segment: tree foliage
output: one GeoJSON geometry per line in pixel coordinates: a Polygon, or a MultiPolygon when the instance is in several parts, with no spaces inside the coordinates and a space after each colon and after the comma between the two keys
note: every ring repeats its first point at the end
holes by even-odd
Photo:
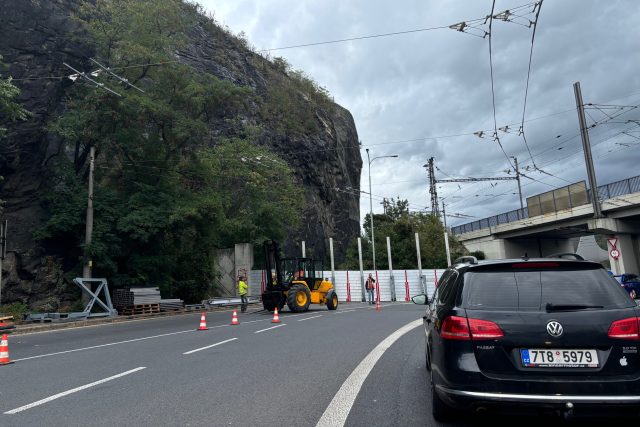
{"type": "Polygon", "coordinates": [[[239,119],[255,96],[253,91],[174,61],[174,53],[184,45],[183,36],[197,18],[196,7],[177,0],[113,0],[85,3],[78,18],[96,40],[99,59],[145,92],[141,92],[101,75],[101,81],[123,95],[119,97],[100,89],[77,84],[70,90],[64,114],[50,124],[50,130],[65,139],[65,154],[51,160],[48,192],[45,203],[51,217],[35,236],[52,251],[57,251],[69,261],[68,272],[75,275],[89,258],[93,260],[95,275],[108,277],[115,286],[160,285],[165,297],[175,296],[194,302],[211,293],[216,274],[213,265],[215,251],[238,242],[260,242],[266,238],[281,238],[287,228],[297,226],[302,207],[292,171],[285,162],[269,151],[253,144],[254,134],[251,129],[240,130],[237,138],[214,137],[211,129],[224,124],[241,129],[239,119]],[[96,149],[94,234],[90,247],[83,247],[88,153],[92,146],[96,149]]]}
{"type": "MultiPolygon", "coordinates": [[[[7,127],[10,124],[20,120],[24,120],[28,118],[30,114],[16,101],[16,97],[20,94],[20,90],[12,82],[12,77],[3,78],[0,74],[0,140],[6,135],[7,127]]],[[[0,54],[0,65],[3,57],[0,54]]]]}
{"type": "MultiPolygon", "coordinates": [[[[385,214],[374,214],[374,224],[376,265],[377,269],[388,269],[388,262],[386,236],[390,236],[392,260],[394,269],[417,269],[417,253],[415,243],[415,233],[419,234],[421,260],[423,268],[446,268],[447,262],[444,239],[445,228],[437,217],[429,214],[409,212],[408,201],[399,199],[385,202],[385,214]]],[[[363,262],[365,269],[373,269],[371,237],[371,218],[369,214],[365,217],[362,240],[363,262]]],[[[347,253],[347,260],[342,268],[359,269],[357,242],[349,246],[347,253]]],[[[449,242],[452,260],[466,253],[464,246],[456,240],[455,236],[449,235],[449,242]]]]}

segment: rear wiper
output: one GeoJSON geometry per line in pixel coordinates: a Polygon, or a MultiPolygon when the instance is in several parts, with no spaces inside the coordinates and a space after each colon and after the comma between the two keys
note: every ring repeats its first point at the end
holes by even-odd
{"type": "Polygon", "coordinates": [[[561,304],[557,305],[550,303],[546,303],[545,308],[547,312],[554,311],[563,311],[580,310],[594,308],[604,308],[604,306],[598,305],[576,304],[561,304]]]}

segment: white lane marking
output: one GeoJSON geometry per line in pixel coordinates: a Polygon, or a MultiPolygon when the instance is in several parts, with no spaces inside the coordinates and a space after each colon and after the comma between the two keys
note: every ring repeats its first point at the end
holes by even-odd
{"type": "Polygon", "coordinates": [[[60,398],[86,389],[133,373],[147,368],[145,367],[139,367],[134,369],[88,384],[72,389],[59,393],[38,401],[20,407],[3,413],[5,414],[15,414],[29,409],[60,398]]]}
{"type": "MultiPolygon", "coordinates": [[[[64,354],[100,348],[123,344],[145,340],[180,334],[191,332],[196,332],[195,328],[189,330],[181,331],[151,336],[144,337],[116,342],[109,343],[98,345],[75,349],[51,353],[39,355],[17,359],[13,359],[14,362],[23,361],[40,358],[64,354]]],[[[252,323],[269,321],[269,319],[263,319],[261,320],[257,320],[242,322],[243,323],[252,323]]],[[[225,327],[229,327],[231,325],[218,325],[209,327],[209,329],[213,329],[225,327]]]]}
{"type": "Polygon", "coordinates": [[[189,351],[188,352],[184,352],[183,355],[186,355],[194,353],[200,351],[208,349],[219,345],[224,344],[231,341],[237,340],[237,338],[233,338],[223,341],[207,346],[189,351]]]}
{"type": "Polygon", "coordinates": [[[17,359],[14,359],[14,362],[22,361],[46,357],[70,353],[105,347],[128,343],[162,337],[191,332],[195,332],[194,328],[189,330],[175,332],[151,336],[144,337],[133,339],[115,342],[92,346],[57,352],[39,355],[17,359]]]}
{"type": "Polygon", "coordinates": [[[322,315],[316,315],[318,316],[314,316],[301,319],[298,320],[299,322],[308,320],[316,318],[322,317],[322,315]]]}
{"type": "Polygon", "coordinates": [[[423,323],[423,319],[418,319],[402,327],[394,332],[377,345],[362,361],[345,381],[332,400],[316,425],[316,427],[342,427],[345,423],[350,411],[361,388],[365,380],[377,362],[388,348],[389,348],[402,336],[423,323]]]}
{"type": "Polygon", "coordinates": [[[287,325],[283,323],[279,325],[278,325],[268,328],[264,329],[254,332],[256,334],[269,330],[270,330],[281,327],[287,325]]]}
{"type": "Polygon", "coordinates": [[[347,313],[357,311],[357,309],[353,309],[349,310],[343,310],[337,311],[334,313],[338,314],[347,313]]]}

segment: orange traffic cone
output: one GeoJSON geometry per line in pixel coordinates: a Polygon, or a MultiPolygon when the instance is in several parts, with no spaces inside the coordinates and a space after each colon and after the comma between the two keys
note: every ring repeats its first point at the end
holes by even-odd
{"type": "Polygon", "coordinates": [[[279,314],[278,316],[278,311],[277,306],[274,311],[274,315],[272,321],[272,323],[280,323],[279,314]]]}
{"type": "Polygon", "coordinates": [[[200,322],[200,324],[197,330],[208,330],[206,323],[206,319],[205,314],[206,313],[202,312],[200,322]]]}
{"type": "Polygon", "coordinates": [[[231,325],[238,325],[239,323],[237,313],[235,309],[233,312],[231,325]]]}
{"type": "Polygon", "coordinates": [[[1,338],[0,345],[0,365],[5,365],[14,363],[10,361],[8,350],[8,338],[7,334],[3,334],[1,338]]]}

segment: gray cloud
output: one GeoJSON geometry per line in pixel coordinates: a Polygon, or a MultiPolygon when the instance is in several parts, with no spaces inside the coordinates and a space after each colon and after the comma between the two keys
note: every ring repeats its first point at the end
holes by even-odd
{"type": "MultiPolygon", "coordinates": [[[[296,68],[303,70],[333,94],[337,102],[352,112],[362,143],[370,148],[372,156],[399,154],[401,158],[376,160],[372,166],[373,195],[407,198],[414,209],[424,209],[430,204],[424,162],[433,155],[440,170],[455,177],[502,176],[510,165],[495,141],[474,136],[443,137],[493,128],[488,40],[447,29],[272,52],[273,56],[283,56],[296,68]],[[391,142],[432,137],[439,138],[403,143],[391,142]]],[[[526,173],[540,182],[522,179],[525,197],[586,178],[572,84],[580,80],[585,102],[633,105],[640,104],[640,39],[636,28],[640,18],[640,9],[634,0],[602,1],[588,0],[544,1],[535,40],[526,118],[525,131],[535,164],[558,178],[530,170],[526,173]]],[[[393,2],[365,0],[306,2],[288,0],[203,0],[199,1],[234,32],[244,31],[251,43],[259,49],[446,25],[487,15],[492,2],[399,0],[393,2]]],[[[492,39],[497,125],[515,124],[513,133],[499,135],[508,156],[517,156],[522,167],[532,166],[530,155],[517,131],[521,119],[532,29],[494,20],[492,39]]],[[[637,175],[640,149],[639,140],[619,133],[632,125],[606,123],[590,130],[599,184],[637,175]]],[[[503,181],[492,187],[488,182],[472,184],[440,184],[438,191],[451,205],[447,212],[460,212],[481,218],[519,207],[515,181],[503,181]]],[[[521,5],[522,1],[498,0],[496,12],[521,5]]],[[[364,151],[363,190],[368,191],[366,155],[364,151]]],[[[616,120],[640,119],[640,111],[636,110],[616,120]]],[[[361,200],[362,215],[369,211],[368,196],[361,200]]],[[[602,112],[589,110],[594,120],[602,119],[602,112]]],[[[449,225],[466,221],[449,219],[449,225]]]]}

